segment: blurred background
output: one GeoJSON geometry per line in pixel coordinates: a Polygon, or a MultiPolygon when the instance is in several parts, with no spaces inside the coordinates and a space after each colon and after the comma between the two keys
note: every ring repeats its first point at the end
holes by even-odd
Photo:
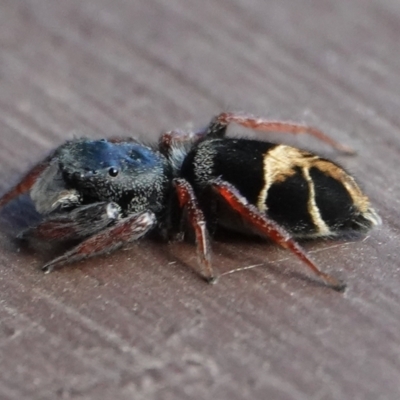
{"type": "MultiPolygon", "coordinates": [[[[113,255],[97,258],[44,277],[39,268],[46,256],[20,247],[3,228],[0,238],[0,399],[326,399],[395,399],[400,397],[398,378],[400,371],[400,315],[398,246],[399,228],[400,79],[399,67],[400,3],[394,0],[296,0],[202,0],[137,1],[121,0],[1,0],[0,11],[0,191],[4,194],[31,166],[64,141],[78,135],[102,137],[125,134],[154,142],[164,130],[201,128],[220,111],[244,111],[275,119],[291,120],[314,125],[337,140],[356,149],[358,156],[348,158],[307,137],[267,136],[234,128],[230,133],[290,143],[333,158],[356,176],[384,221],[383,227],[358,242],[332,241],[311,242],[303,244],[323,269],[348,282],[348,292],[339,295],[307,278],[307,270],[288,253],[264,242],[245,238],[221,238],[213,245],[215,268],[222,271],[254,265],[261,266],[224,277],[216,286],[206,285],[193,271],[197,259],[192,243],[167,244],[143,241],[113,255]]],[[[2,211],[3,225],[10,228],[10,214],[17,220],[26,211],[24,202],[2,211]]]]}

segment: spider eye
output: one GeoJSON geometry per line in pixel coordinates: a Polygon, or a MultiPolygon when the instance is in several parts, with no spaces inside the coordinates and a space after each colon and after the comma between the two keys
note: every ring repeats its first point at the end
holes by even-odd
{"type": "Polygon", "coordinates": [[[111,167],[108,172],[111,177],[116,177],[118,175],[119,171],[117,168],[113,167],[111,167]]]}

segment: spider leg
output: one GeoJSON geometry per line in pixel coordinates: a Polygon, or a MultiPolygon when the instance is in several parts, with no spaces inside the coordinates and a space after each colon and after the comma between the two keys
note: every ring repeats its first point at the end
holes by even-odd
{"type": "Polygon", "coordinates": [[[193,189],[189,182],[182,178],[178,178],[173,181],[178,196],[179,204],[181,209],[186,209],[188,221],[192,228],[195,234],[199,264],[202,270],[203,277],[210,282],[215,282],[217,278],[213,270],[211,263],[211,253],[206,223],[202,210],[200,209],[193,189]]]}
{"type": "Polygon", "coordinates": [[[121,210],[117,204],[112,202],[100,202],[81,206],[68,211],[51,213],[40,223],[35,227],[22,231],[17,238],[24,239],[34,238],[40,240],[55,241],[62,242],[60,241],[77,240],[86,238],[105,229],[119,219],[121,210]]]}
{"type": "Polygon", "coordinates": [[[186,132],[177,130],[173,130],[164,133],[160,136],[159,143],[159,150],[165,155],[169,155],[173,147],[181,147],[187,145],[188,147],[192,145],[198,141],[206,136],[207,132],[206,130],[201,131],[197,132],[186,132]]]}
{"type": "Polygon", "coordinates": [[[156,217],[151,211],[144,211],[119,220],[113,225],[96,233],[85,240],[62,255],[54,259],[42,267],[42,270],[48,273],[57,268],[65,264],[74,262],[91,257],[106,253],[109,253],[123,246],[125,244],[137,240],[146,234],[156,223],[156,217]]]}
{"type": "Polygon", "coordinates": [[[355,154],[354,150],[349,147],[338,142],[328,136],[321,131],[313,127],[299,123],[275,120],[269,120],[264,118],[260,118],[250,115],[243,115],[232,113],[222,113],[212,119],[208,128],[208,136],[212,136],[221,137],[225,136],[228,125],[233,122],[241,126],[258,131],[269,132],[275,132],[295,134],[308,134],[321,141],[342,152],[349,154],[355,154]]]}
{"type": "Polygon", "coordinates": [[[48,166],[52,158],[49,157],[44,160],[32,168],[24,177],[20,182],[6,193],[0,198],[0,208],[4,206],[9,202],[18,196],[30,190],[37,180],[41,174],[48,166]]]}
{"type": "Polygon", "coordinates": [[[317,276],[328,286],[337,291],[343,291],[346,286],[334,277],[321,271],[309,257],[303,248],[293,239],[289,233],[275,222],[259,211],[256,207],[251,204],[229,183],[220,179],[216,179],[211,184],[216,193],[228,203],[230,207],[239,213],[243,219],[262,234],[270,238],[276,243],[289,250],[308,266],[313,273],[317,276]]]}

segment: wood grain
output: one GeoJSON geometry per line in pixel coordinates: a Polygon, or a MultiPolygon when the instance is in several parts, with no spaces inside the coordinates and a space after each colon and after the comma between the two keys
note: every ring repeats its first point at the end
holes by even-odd
{"type": "MultiPolygon", "coordinates": [[[[3,0],[0,5],[0,193],[5,193],[33,165],[50,150],[75,134],[97,137],[128,134],[152,141],[165,129],[201,127],[222,110],[242,110],[276,119],[289,119],[315,125],[334,138],[357,149],[357,157],[345,157],[308,138],[271,137],[325,154],[337,160],[357,177],[384,221],[383,227],[357,242],[319,241],[304,244],[321,267],[348,282],[348,290],[341,295],[308,279],[305,267],[286,252],[261,241],[222,235],[213,245],[215,267],[221,271],[261,264],[256,268],[223,277],[217,285],[207,285],[192,271],[196,264],[194,248],[190,243],[167,244],[145,240],[107,257],[90,260],[46,276],[38,269],[50,254],[22,248],[11,237],[30,217],[26,199],[15,202],[1,211],[0,262],[0,399],[283,399],[400,399],[400,305],[399,222],[400,90],[399,67],[400,3],[394,0],[300,0],[253,0],[209,1],[181,0],[136,2],[127,0],[3,0]]],[[[238,129],[231,131],[254,137],[263,136],[238,129]]]]}

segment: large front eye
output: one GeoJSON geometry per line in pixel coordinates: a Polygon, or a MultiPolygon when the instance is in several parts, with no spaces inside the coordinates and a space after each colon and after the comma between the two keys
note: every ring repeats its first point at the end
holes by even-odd
{"type": "Polygon", "coordinates": [[[118,175],[119,171],[117,168],[113,167],[111,167],[108,171],[109,175],[112,177],[116,177],[118,175]]]}

